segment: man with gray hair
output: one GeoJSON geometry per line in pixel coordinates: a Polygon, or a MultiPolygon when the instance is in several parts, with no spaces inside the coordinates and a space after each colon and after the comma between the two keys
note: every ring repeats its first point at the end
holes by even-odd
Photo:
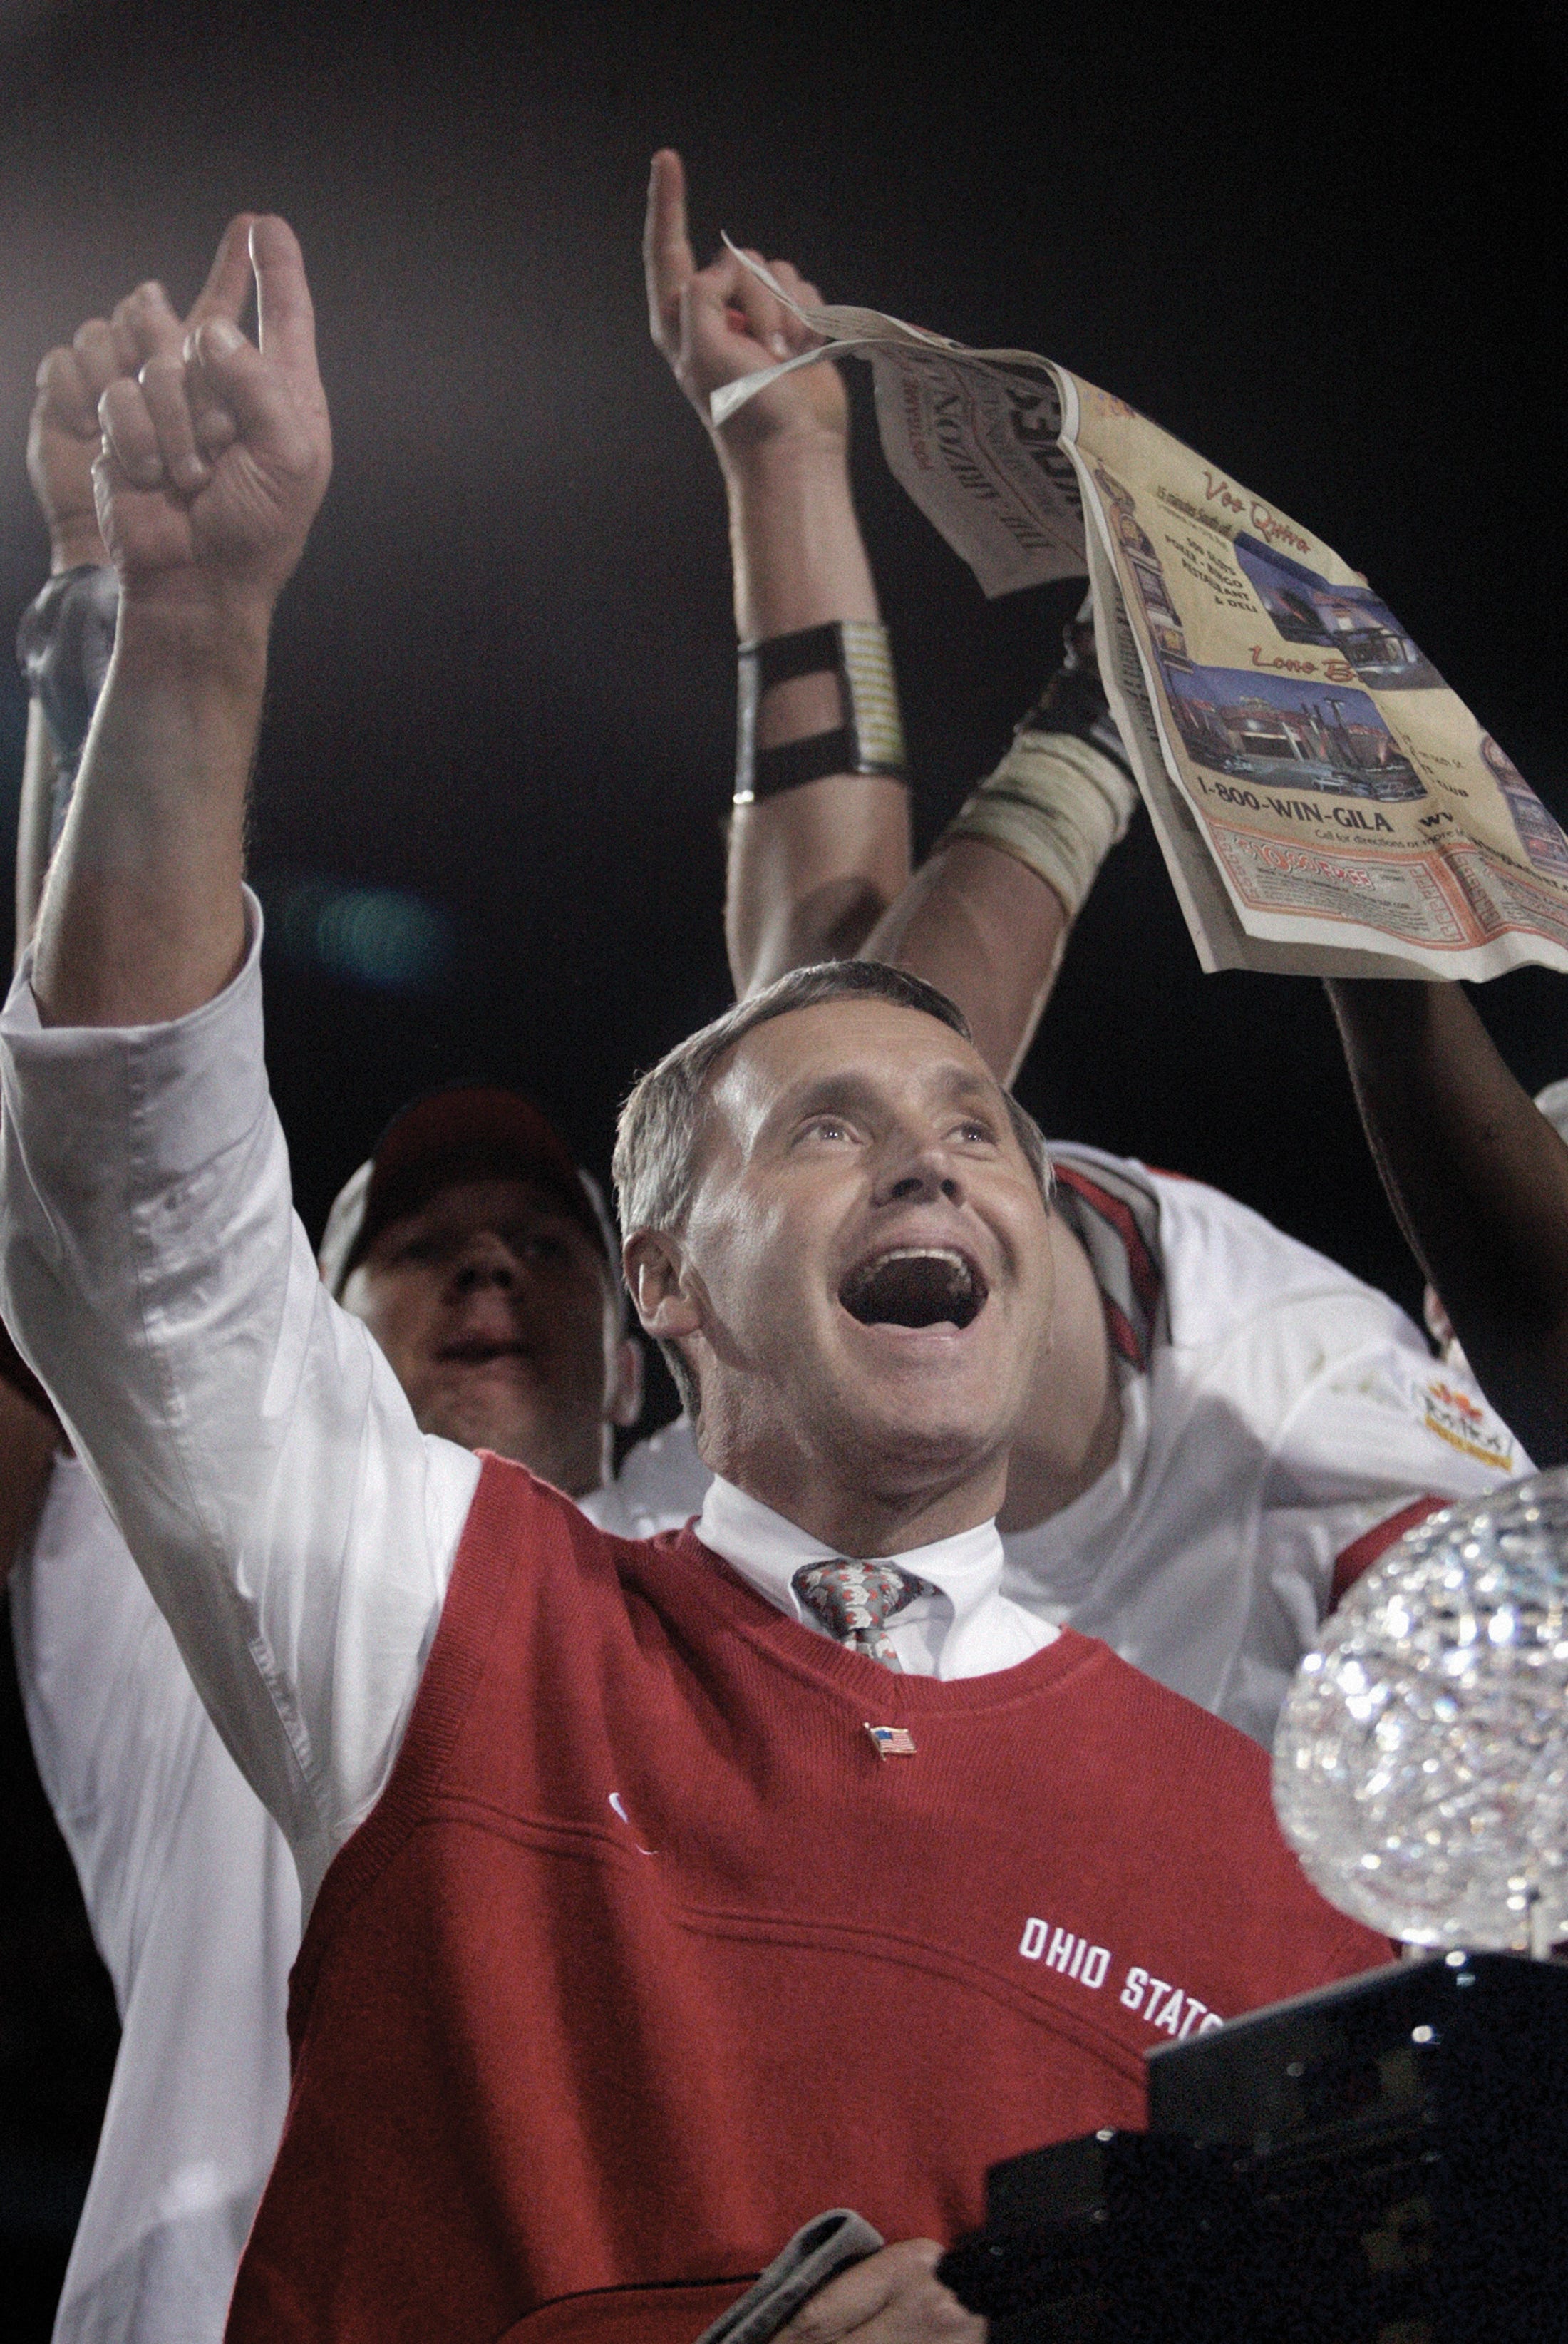
{"type": "MultiPolygon", "coordinates": [[[[932,1015],[970,1042],[968,1022],[949,999],[919,977],[887,963],[827,963],[797,970],[727,1012],[671,1052],[636,1085],[620,1118],[613,1168],[623,1229],[675,1229],[687,1220],[699,1167],[710,1079],[721,1060],[756,1026],[775,1016],[843,997],[882,1000],[932,1015]]],[[[966,1323],[979,1307],[966,1260],[916,1252],[904,1260],[880,1262],[875,1297],[857,1287],[846,1304],[857,1317],[876,1299],[878,1318],[891,1320],[909,1312],[908,1324],[919,1325],[923,1314],[966,1323]]],[[[1045,1140],[1034,1120],[1009,1091],[999,1095],[1012,1134],[1049,1205],[1054,1182],[1045,1140]]],[[[678,1341],[666,1341],[664,1353],[688,1414],[695,1423],[700,1413],[699,1382],[678,1341]]]]}
{"type": "Polygon", "coordinates": [[[629,1102],[618,1153],[626,1273],[643,1326],[681,1359],[714,1481],[696,1530],[647,1542],[611,1537],[522,1467],[421,1430],[386,1355],[326,1289],[291,1207],[286,1158],[262,1066],[256,910],[242,886],[245,811],[273,611],[325,489],[330,441],[299,248],[281,220],[253,226],[259,349],[224,313],[104,399],[103,512],[122,588],[120,635],[38,931],[0,1026],[4,1099],[0,1278],[6,1317],[105,1491],[225,1740],[290,1844],[308,1920],[290,1999],[295,2076],[286,2140],[241,2268],[229,2332],[242,2340],[554,2334],[689,2340],[804,2219],[849,2197],[895,2241],[822,2291],[809,2332],[881,2342],[981,2334],[932,2276],[940,2241],[978,2218],[985,2165],[1047,2137],[1141,2119],[1143,2050],[1379,1959],[1382,1946],[1315,1898],[1277,1836],[1256,1745],[1081,1638],[1008,1600],[995,1522],[1014,1431],[1056,1324],[1041,1150],[968,1038],[961,1012],[909,977],[853,964],[785,979],[672,1055],[629,1102]]]}

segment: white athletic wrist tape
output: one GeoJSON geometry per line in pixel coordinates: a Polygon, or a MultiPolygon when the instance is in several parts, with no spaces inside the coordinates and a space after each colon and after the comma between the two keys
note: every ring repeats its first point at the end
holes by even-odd
{"type": "Polygon", "coordinates": [[[1059,895],[1070,920],[1079,912],[1107,854],[1126,832],[1138,802],[1136,786],[1114,759],[1073,732],[1020,731],[997,769],[977,787],[944,835],[944,842],[957,836],[977,837],[1010,854],[1031,868],[1059,895]]]}

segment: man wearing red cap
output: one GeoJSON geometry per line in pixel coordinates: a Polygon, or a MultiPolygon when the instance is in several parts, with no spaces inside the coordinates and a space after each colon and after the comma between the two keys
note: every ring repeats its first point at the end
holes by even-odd
{"type": "Polygon", "coordinates": [[[546,1116],[532,1102],[503,1088],[454,1086],[422,1097],[399,1112],[334,1204],[318,1253],[326,1283],[376,1334],[426,1430],[519,1460],[572,1496],[586,1497],[609,1480],[611,1428],[634,1423],[641,1404],[640,1352],[626,1333],[617,1246],[600,1197],[546,1116]]]}

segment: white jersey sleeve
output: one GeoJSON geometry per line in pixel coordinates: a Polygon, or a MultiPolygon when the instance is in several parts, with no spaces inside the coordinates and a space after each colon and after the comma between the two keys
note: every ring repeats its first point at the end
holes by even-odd
{"type": "MultiPolygon", "coordinates": [[[[1074,1147],[1058,1154],[1082,1179],[1067,1198],[1094,1260],[1113,1240],[1141,1249],[1139,1290],[1149,1292],[1148,1339],[1121,1359],[1123,1430],[1118,1458],[1097,1483],[1060,1514],[1007,1537],[1007,1592],[1113,1644],[1124,1658],[1267,1743],[1291,1676],[1336,1596],[1398,1531],[1436,1504],[1479,1492],[1530,1468],[1516,1442],[1468,1379],[1434,1363],[1421,1333],[1392,1301],[1212,1188],[1074,1147]]],[[[1109,1257],[1095,1265],[1107,1295],[1131,1290],[1109,1257]]]]}
{"type": "Polygon", "coordinates": [[[1232,1721],[1269,1741],[1291,1678],[1327,1614],[1398,1537],[1446,1503],[1477,1496],[1530,1470],[1530,1460],[1468,1375],[1433,1360],[1423,1337],[1387,1298],[1363,1288],[1362,1297],[1337,1298],[1312,1311],[1311,1327],[1292,1326],[1301,1304],[1282,1312],[1281,1346],[1303,1350],[1313,1339],[1330,1343],[1330,1357],[1281,1418],[1260,1491],[1252,1611],[1226,1695],[1232,1721]]]}
{"type": "Polygon", "coordinates": [[[65,1459],[55,1463],[36,1531],[11,1581],[13,1630],[23,1702],[41,1778],[78,1874],[94,1934],[112,1978],[123,2030],[98,2148],[57,2311],[54,2344],[125,2344],[158,2336],[218,2344],[240,2249],[276,2147],[287,2098],[286,1981],[300,1937],[300,1898],[294,1862],[278,1829],[243,1780],[204,1712],[170,1633],[84,1468],[65,1459]]]}

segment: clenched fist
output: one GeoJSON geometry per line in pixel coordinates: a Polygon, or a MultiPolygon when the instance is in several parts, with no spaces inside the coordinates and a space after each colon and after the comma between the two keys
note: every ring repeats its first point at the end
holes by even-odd
{"type": "Polygon", "coordinates": [[[70,344],[51,349],[39,367],[27,445],[28,473],[52,536],[52,568],[57,572],[84,564],[102,564],[107,561],[96,515],[92,467],[103,446],[98,403],[112,383],[135,377],[156,356],[179,355],[187,335],[211,315],[241,315],[252,284],[247,239],[253,216],[238,216],[226,231],[206,286],[186,320],[178,318],[161,286],[146,282],[118,304],[110,318],[91,318],[78,328],[70,344]]]}
{"type": "Polygon", "coordinates": [[[312,304],[298,242],[284,220],[271,216],[248,222],[248,268],[235,267],[233,244],[246,224],[232,223],[194,330],[170,334],[168,308],[157,288],[143,288],[141,323],[157,344],[134,377],[123,372],[108,381],[97,404],[104,445],[93,470],[99,527],[127,600],[181,606],[250,602],[267,611],[298,559],[330,473],[328,412],[317,366],[312,304]],[[253,271],[257,299],[258,343],[250,343],[237,327],[253,271]]]}

